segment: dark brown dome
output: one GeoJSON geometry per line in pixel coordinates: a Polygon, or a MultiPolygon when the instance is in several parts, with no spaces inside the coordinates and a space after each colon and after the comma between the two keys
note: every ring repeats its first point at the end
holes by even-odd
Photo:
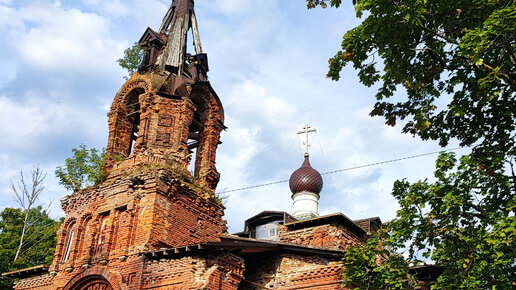
{"type": "Polygon", "coordinates": [[[316,170],[311,167],[309,160],[308,155],[305,155],[305,159],[301,167],[295,171],[291,175],[289,183],[291,192],[294,194],[299,192],[306,191],[317,194],[319,194],[322,189],[323,185],[323,181],[320,173],[316,170]]]}

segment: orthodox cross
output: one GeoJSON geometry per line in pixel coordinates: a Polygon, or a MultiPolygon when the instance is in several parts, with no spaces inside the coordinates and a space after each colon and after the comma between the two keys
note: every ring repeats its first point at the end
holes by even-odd
{"type": "Polygon", "coordinates": [[[310,146],[308,136],[309,138],[309,133],[313,133],[317,131],[316,130],[315,128],[311,128],[307,123],[303,128],[304,129],[300,131],[296,134],[300,135],[305,134],[305,142],[303,143],[305,146],[305,155],[308,156],[308,150],[310,146]]]}

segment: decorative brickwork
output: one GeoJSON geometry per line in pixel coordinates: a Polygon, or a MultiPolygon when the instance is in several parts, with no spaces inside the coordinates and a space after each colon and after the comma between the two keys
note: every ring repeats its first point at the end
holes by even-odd
{"type": "MultiPolygon", "coordinates": [[[[171,71],[169,65],[158,66],[151,62],[161,61],[160,54],[175,41],[174,37],[186,37],[186,30],[183,35],[169,34],[168,23],[157,33],[148,28],[141,40],[146,57],[140,73],[135,73],[121,88],[116,95],[108,115],[109,127],[105,172],[106,180],[98,185],[78,191],[62,199],[62,207],[66,214],[65,221],[59,231],[55,257],[48,273],[37,278],[22,279],[15,287],[22,289],[29,287],[36,289],[139,289],[148,288],[146,282],[157,280],[160,274],[153,271],[154,260],[150,262],[140,257],[143,252],[164,248],[219,241],[220,235],[227,230],[222,218],[224,208],[213,195],[220,176],[215,167],[216,151],[223,126],[224,114],[220,100],[207,80],[207,56],[201,52],[199,39],[195,39],[200,55],[187,56],[185,50],[167,51],[167,55],[174,57],[173,53],[182,53],[177,59],[183,60],[178,71],[171,71]]],[[[204,283],[187,280],[179,281],[190,285],[224,285],[236,288],[242,276],[243,264],[238,257],[229,258],[227,253],[198,259],[205,264],[194,266],[204,283]]],[[[170,29],[175,30],[176,16],[193,22],[193,0],[175,0],[170,8],[183,7],[182,13],[188,16],[167,14],[166,21],[174,23],[170,29]]],[[[168,268],[187,269],[180,261],[170,260],[168,268]]],[[[160,278],[163,285],[170,283],[160,278]]],[[[194,36],[199,36],[194,27],[194,36]]]]}
{"type": "Polygon", "coordinates": [[[16,284],[16,289],[51,289],[52,281],[52,276],[47,273],[42,275],[29,277],[24,279],[19,280],[16,284]]]}

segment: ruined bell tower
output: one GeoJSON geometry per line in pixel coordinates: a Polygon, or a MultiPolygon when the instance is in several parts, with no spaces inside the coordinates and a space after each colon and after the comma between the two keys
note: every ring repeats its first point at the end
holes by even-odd
{"type": "MultiPolygon", "coordinates": [[[[220,235],[226,231],[222,205],[215,196],[215,189],[220,177],[215,165],[216,148],[219,144],[220,133],[224,128],[224,113],[220,100],[208,80],[207,74],[209,70],[207,54],[202,51],[193,0],[173,0],[158,31],[148,28],[138,42],[144,51],[144,58],[139,69],[121,88],[116,94],[109,112],[109,133],[105,161],[105,180],[99,184],[73,193],[61,200],[66,217],[60,230],[53,264],[48,269],[48,273],[32,280],[21,280],[15,288],[48,289],[144,289],[155,274],[146,269],[150,263],[141,257],[144,253],[165,248],[175,248],[204,243],[220,241],[220,235]],[[193,39],[195,52],[188,53],[186,44],[189,36],[193,39]]],[[[180,285],[197,285],[201,280],[189,276],[192,270],[183,264],[171,261],[171,267],[177,267],[187,275],[180,285]]],[[[202,270],[202,266],[195,266],[196,271],[202,270]]]]}
{"type": "Polygon", "coordinates": [[[115,174],[121,168],[159,164],[173,167],[175,171],[188,179],[194,180],[203,190],[213,193],[220,177],[215,166],[215,155],[221,132],[224,128],[224,113],[220,100],[208,81],[207,73],[209,69],[207,55],[202,51],[193,1],[174,1],[163,20],[158,32],[148,28],[140,39],[139,44],[144,50],[144,58],[140,68],[122,87],[116,95],[109,114],[109,136],[107,150],[108,161],[107,166],[108,174],[115,174]],[[186,44],[190,30],[194,41],[195,54],[187,53],[186,44]]]}

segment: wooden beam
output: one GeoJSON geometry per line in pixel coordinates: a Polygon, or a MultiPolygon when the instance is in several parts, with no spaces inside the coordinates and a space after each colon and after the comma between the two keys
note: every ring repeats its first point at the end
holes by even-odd
{"type": "Polygon", "coordinates": [[[126,117],[129,117],[133,115],[141,113],[140,112],[140,110],[135,110],[137,111],[134,111],[126,115],[126,117]]]}

